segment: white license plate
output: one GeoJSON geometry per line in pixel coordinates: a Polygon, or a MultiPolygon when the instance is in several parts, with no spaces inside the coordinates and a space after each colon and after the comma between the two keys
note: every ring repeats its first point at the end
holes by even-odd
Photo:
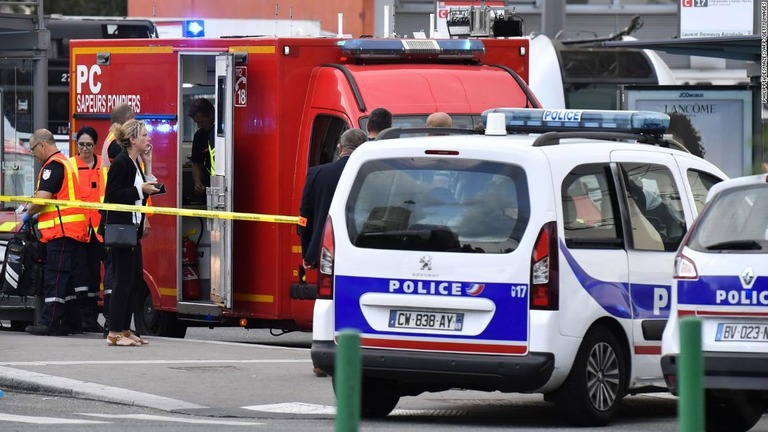
{"type": "Polygon", "coordinates": [[[743,341],[768,342],[768,324],[727,323],[718,323],[717,330],[715,337],[715,341],[743,341]]]}
{"type": "Polygon", "coordinates": [[[458,331],[462,330],[464,313],[451,313],[403,310],[390,310],[389,325],[390,328],[399,328],[420,329],[441,330],[458,331]]]}

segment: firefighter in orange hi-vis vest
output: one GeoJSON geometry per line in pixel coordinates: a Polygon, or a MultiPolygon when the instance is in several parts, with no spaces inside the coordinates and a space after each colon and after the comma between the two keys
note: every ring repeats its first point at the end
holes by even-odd
{"type": "MultiPolygon", "coordinates": [[[[86,248],[86,254],[88,277],[88,285],[84,293],[78,293],[82,320],[82,328],[84,332],[92,332],[101,333],[105,330],[98,322],[99,311],[98,306],[99,288],[101,283],[101,262],[104,256],[103,238],[98,232],[102,214],[97,209],[83,209],[87,219],[88,241],[86,248]],[[86,293],[84,297],[79,296],[86,293]]],[[[80,200],[88,202],[103,203],[106,180],[107,168],[101,168],[99,158],[94,152],[98,136],[96,131],[91,126],[84,126],[79,129],[76,135],[76,139],[78,155],[70,158],[70,162],[77,168],[78,185],[80,194],[80,200]]]]}
{"type": "MultiPolygon", "coordinates": [[[[36,335],[65,335],[80,331],[81,319],[77,305],[75,291],[86,292],[88,283],[85,261],[86,247],[88,240],[88,220],[83,208],[30,204],[21,218],[24,223],[28,223],[36,215],[42,242],[46,243],[46,261],[44,269],[44,300],[40,320],[36,325],[27,326],[26,332],[36,335]]],[[[33,133],[29,141],[30,151],[42,164],[38,179],[37,189],[34,196],[38,198],[64,200],[79,200],[79,191],[76,167],[57,149],[52,132],[45,129],[39,129],[33,133]]]]}

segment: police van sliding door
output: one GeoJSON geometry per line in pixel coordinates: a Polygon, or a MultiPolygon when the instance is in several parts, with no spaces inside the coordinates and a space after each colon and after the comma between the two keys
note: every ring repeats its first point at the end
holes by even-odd
{"type": "MultiPolygon", "coordinates": [[[[233,97],[234,55],[217,55],[216,60],[216,98],[214,175],[211,176],[211,186],[207,191],[207,210],[232,212],[233,190],[233,97]]],[[[230,310],[233,306],[232,291],[232,220],[220,218],[212,218],[207,220],[211,241],[211,300],[218,305],[230,310]]]]}
{"type": "Polygon", "coordinates": [[[628,239],[629,285],[634,329],[632,341],[637,359],[634,369],[638,377],[650,377],[658,375],[661,336],[670,312],[670,295],[675,253],[687,229],[686,220],[693,220],[693,216],[685,216],[691,210],[680,202],[685,185],[672,155],[638,151],[622,150],[611,152],[611,162],[616,163],[621,177],[626,208],[625,220],[628,224],[626,231],[628,239]]]}

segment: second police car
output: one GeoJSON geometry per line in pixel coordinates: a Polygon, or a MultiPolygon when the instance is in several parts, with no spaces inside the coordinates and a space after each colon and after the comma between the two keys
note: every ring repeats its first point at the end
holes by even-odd
{"type": "Polygon", "coordinates": [[[491,391],[541,393],[560,408],[570,424],[605,425],[614,417],[624,394],[664,387],[660,366],[661,335],[669,313],[670,285],[675,251],[704,202],[708,189],[727,176],[713,165],[673,146],[663,135],[670,119],[664,114],[645,112],[497,109],[486,113],[485,135],[457,135],[431,129],[427,136],[386,140],[404,131],[386,130],[377,141],[362,145],[349,159],[334,196],[322,241],[318,298],[314,312],[312,358],[316,365],[333,375],[338,331],[352,327],[362,334],[362,415],[386,416],[403,396],[456,388],[491,391]]]}
{"type": "Polygon", "coordinates": [[[724,181],[711,189],[707,204],[676,255],[670,319],[663,335],[662,370],[672,392],[678,392],[677,370],[685,366],[679,364],[680,342],[680,318],[696,317],[702,321],[701,345],[703,357],[706,431],[739,432],[749,430],[758,422],[768,407],[768,278],[765,273],[768,263],[768,176],[762,174],[724,181]]]}

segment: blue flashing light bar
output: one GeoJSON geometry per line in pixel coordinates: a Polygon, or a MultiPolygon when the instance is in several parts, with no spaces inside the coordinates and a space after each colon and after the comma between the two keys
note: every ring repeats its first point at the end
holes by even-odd
{"type": "Polygon", "coordinates": [[[183,36],[186,38],[190,38],[205,37],[205,31],[204,20],[185,20],[183,26],[183,36]]]}
{"type": "Polygon", "coordinates": [[[669,116],[663,113],[648,111],[590,110],[582,110],[560,109],[555,110],[514,108],[497,108],[484,111],[481,115],[484,126],[489,113],[503,113],[506,119],[505,123],[507,132],[512,133],[516,132],[543,133],[553,131],[597,131],[660,135],[666,133],[670,120],[669,116]]]}
{"type": "Polygon", "coordinates": [[[484,44],[480,40],[474,39],[394,39],[386,38],[380,39],[367,38],[363,39],[353,39],[338,42],[342,49],[342,55],[354,59],[424,59],[447,60],[479,60],[485,52],[484,44]]]}

